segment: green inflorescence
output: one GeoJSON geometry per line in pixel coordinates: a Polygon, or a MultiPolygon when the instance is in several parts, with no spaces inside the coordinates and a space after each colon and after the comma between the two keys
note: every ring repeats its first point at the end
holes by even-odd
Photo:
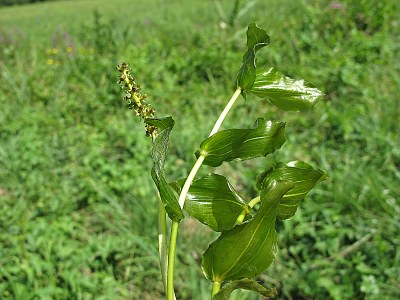
{"type": "MultiPolygon", "coordinates": [[[[128,63],[120,63],[116,68],[120,73],[118,82],[121,87],[125,92],[124,100],[128,103],[128,107],[136,113],[136,114],[142,121],[148,118],[153,118],[155,114],[155,109],[150,107],[146,100],[147,96],[146,94],[142,94],[140,85],[136,82],[134,77],[132,75],[132,71],[128,63]]],[[[153,126],[147,124],[145,125],[146,131],[146,135],[154,138],[157,134],[157,128],[153,126]]]]}

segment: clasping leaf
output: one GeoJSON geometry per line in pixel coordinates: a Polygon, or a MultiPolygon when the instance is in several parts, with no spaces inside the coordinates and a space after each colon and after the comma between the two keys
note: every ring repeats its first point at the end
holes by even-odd
{"type": "MultiPolygon", "coordinates": [[[[234,226],[237,219],[243,210],[251,211],[246,204],[223,175],[212,174],[208,174],[193,182],[188,192],[185,203],[184,208],[190,215],[211,228],[215,231],[221,231],[230,229],[234,226]]],[[[176,190],[179,194],[186,179],[182,179],[172,185],[176,187],[176,190]]]]}
{"type": "Polygon", "coordinates": [[[293,161],[287,164],[279,163],[274,167],[259,175],[257,187],[263,189],[271,184],[274,180],[289,180],[294,183],[294,187],[283,196],[278,207],[278,211],[277,218],[284,220],[293,217],[295,214],[298,206],[310,190],[317,184],[327,178],[326,174],[320,170],[312,168],[309,164],[301,161],[293,161]]]}
{"type": "Polygon", "coordinates": [[[275,298],[273,297],[277,296],[277,292],[275,288],[271,289],[266,288],[259,283],[254,280],[246,278],[242,278],[244,279],[236,280],[232,281],[225,284],[217,294],[213,296],[212,300],[228,300],[231,293],[236,289],[244,289],[254,291],[258,293],[267,298],[264,299],[275,298]]]}
{"type": "Polygon", "coordinates": [[[204,164],[215,167],[219,166],[225,161],[230,161],[236,159],[244,160],[267,155],[272,153],[281,147],[285,141],[284,130],[285,126],[285,122],[277,122],[267,121],[260,117],[256,122],[254,128],[250,129],[235,129],[223,130],[216,133],[202,142],[200,146],[200,150],[195,153],[198,158],[201,154],[205,155],[204,164]]]}
{"type": "Polygon", "coordinates": [[[323,98],[323,93],[318,89],[303,80],[295,80],[281,74],[273,68],[266,69],[257,69],[254,83],[249,91],[259,97],[267,99],[272,103],[281,109],[287,111],[301,111],[309,109],[323,98]]]}
{"type": "Polygon", "coordinates": [[[204,254],[202,264],[203,272],[208,279],[214,282],[222,282],[228,280],[235,280],[245,278],[252,278],[262,273],[271,264],[275,257],[277,249],[277,243],[275,227],[277,208],[282,197],[285,193],[293,187],[292,181],[272,181],[266,189],[261,191],[261,206],[254,218],[227,231],[223,231],[219,238],[211,244],[204,254]]]}
{"type": "Polygon", "coordinates": [[[158,128],[158,135],[154,141],[151,154],[153,159],[153,165],[151,174],[160,194],[160,197],[170,218],[175,221],[179,221],[184,218],[184,216],[173,190],[165,179],[164,168],[166,153],[168,146],[169,136],[174,124],[172,117],[169,117],[161,119],[151,118],[146,119],[144,123],[158,128]]]}

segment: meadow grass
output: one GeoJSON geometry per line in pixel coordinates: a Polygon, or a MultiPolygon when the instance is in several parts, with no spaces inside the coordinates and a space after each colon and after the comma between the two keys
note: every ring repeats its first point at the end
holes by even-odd
{"type": "MultiPolygon", "coordinates": [[[[399,203],[400,158],[399,103],[400,86],[398,5],[395,1],[369,1],[377,6],[375,13],[366,1],[346,1],[344,10],[331,8],[327,0],[314,3],[272,0],[247,2],[233,24],[229,24],[231,1],[185,1],[181,0],[89,1],[73,0],[0,8],[0,291],[0,299],[163,299],[163,293],[157,258],[156,209],[156,192],[150,177],[150,147],[142,127],[123,103],[114,66],[122,60],[131,63],[137,78],[160,116],[171,115],[176,119],[166,166],[167,176],[172,180],[184,177],[194,161],[194,153],[211,128],[214,120],[234,89],[234,81],[243,51],[246,26],[249,21],[256,21],[271,34],[271,44],[263,53],[261,60],[291,76],[308,79],[327,93],[326,100],[305,114],[281,113],[263,101],[251,97],[240,102],[227,120],[226,127],[250,127],[260,114],[275,120],[287,120],[287,142],[282,150],[270,158],[224,165],[216,171],[226,175],[238,191],[250,199],[255,195],[254,178],[274,161],[300,159],[319,166],[328,173],[329,179],[306,199],[292,221],[278,223],[279,257],[259,280],[278,287],[281,299],[396,299],[400,296],[399,203]]],[[[193,220],[184,220],[179,238],[176,287],[178,299],[207,299],[209,292],[208,282],[202,277],[200,266],[201,256],[213,238],[212,233],[193,220]]],[[[232,299],[257,299],[256,295],[246,292],[237,292],[232,299]]],[[[204,166],[203,172],[213,170],[204,166]]]]}

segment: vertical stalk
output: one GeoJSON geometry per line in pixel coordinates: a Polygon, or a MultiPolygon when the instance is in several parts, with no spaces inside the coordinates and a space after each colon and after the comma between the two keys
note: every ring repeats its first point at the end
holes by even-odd
{"type": "Polygon", "coordinates": [[[160,266],[163,284],[164,284],[164,289],[168,288],[167,287],[167,268],[168,264],[167,255],[168,251],[167,242],[167,236],[166,217],[166,213],[164,205],[161,200],[159,196],[158,199],[158,232],[159,252],[159,256],[160,266]]]}
{"type": "MultiPolygon", "coordinates": [[[[167,300],[174,300],[174,270],[176,250],[177,237],[178,233],[179,223],[175,221],[172,222],[171,230],[169,248],[168,259],[167,282],[167,300]]],[[[197,160],[195,164],[189,174],[185,182],[181,192],[179,196],[179,206],[183,209],[185,200],[191,184],[192,183],[206,156],[206,153],[200,155],[197,160]]],[[[219,129],[227,115],[240,95],[242,89],[238,88],[233,95],[224,109],[221,113],[209,135],[210,136],[216,133],[219,129]]]]}
{"type": "Polygon", "coordinates": [[[171,227],[170,244],[168,256],[168,261],[167,282],[167,300],[174,300],[174,268],[176,252],[176,246],[179,223],[177,221],[173,221],[171,227]]]}
{"type": "Polygon", "coordinates": [[[228,113],[234,104],[241,93],[241,89],[239,88],[238,88],[233,95],[224,109],[217,120],[211,132],[210,132],[209,136],[211,136],[217,132],[222,124],[228,113]]]}
{"type": "Polygon", "coordinates": [[[186,197],[191,184],[193,181],[205,158],[205,155],[200,155],[197,160],[189,174],[186,180],[179,197],[179,204],[181,208],[182,209],[183,209],[185,200],[186,197]]]}

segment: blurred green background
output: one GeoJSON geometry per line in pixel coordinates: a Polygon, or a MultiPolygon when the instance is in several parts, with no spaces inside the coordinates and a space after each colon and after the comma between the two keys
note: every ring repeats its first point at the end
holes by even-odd
{"type": "MultiPolygon", "coordinates": [[[[259,64],[265,63],[294,78],[304,78],[322,89],[327,99],[308,113],[283,113],[255,97],[240,101],[224,127],[250,127],[258,116],[287,121],[287,142],[276,155],[252,161],[225,164],[215,172],[227,175],[237,190],[250,199],[255,195],[255,177],[273,162],[301,159],[328,172],[329,180],[319,185],[303,202],[294,219],[278,223],[279,253],[275,262],[258,280],[279,289],[279,299],[400,299],[400,134],[399,130],[400,112],[400,8],[397,0],[298,1],[282,0],[239,1],[235,10],[235,1],[133,0],[71,0],[39,3],[0,8],[0,299],[163,299],[163,294],[157,259],[156,192],[150,176],[150,143],[145,136],[143,127],[123,101],[114,66],[121,61],[129,62],[158,116],[172,115],[177,122],[172,134],[166,172],[170,180],[184,177],[196,158],[193,154],[210,130],[215,119],[234,90],[234,82],[245,46],[245,33],[248,22],[255,22],[270,33],[271,43],[259,56],[259,64]]],[[[201,255],[215,236],[195,220],[185,219],[179,235],[176,287],[178,299],[208,299],[211,285],[203,278],[200,266],[201,255]]],[[[236,292],[231,299],[259,299],[252,292],[236,292]]],[[[204,166],[203,173],[213,170],[204,166]]]]}

